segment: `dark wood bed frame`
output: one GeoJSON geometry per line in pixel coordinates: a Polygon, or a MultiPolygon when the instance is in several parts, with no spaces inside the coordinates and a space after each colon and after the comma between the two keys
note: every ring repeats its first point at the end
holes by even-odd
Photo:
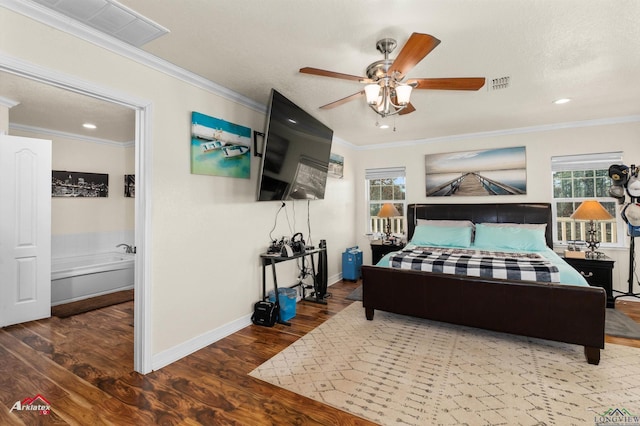
{"type": "MultiPolygon", "coordinates": [[[[606,295],[603,288],[472,277],[363,265],[362,269],[363,287],[363,303],[367,320],[373,320],[375,309],[438,321],[531,337],[582,345],[588,362],[597,365],[600,359],[600,349],[604,349],[604,331],[606,307],[606,295]]],[[[516,203],[510,204],[411,204],[408,210],[408,238],[413,235],[416,219],[435,219],[470,220],[474,222],[547,223],[547,244],[552,248],[551,207],[546,203],[516,203]]]]}

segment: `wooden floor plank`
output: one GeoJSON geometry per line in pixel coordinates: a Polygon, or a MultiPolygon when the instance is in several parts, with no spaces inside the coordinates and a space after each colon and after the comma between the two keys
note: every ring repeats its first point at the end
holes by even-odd
{"type": "MultiPolygon", "coordinates": [[[[305,302],[298,303],[290,327],[279,325],[268,327],[249,326],[160,370],[143,376],[133,372],[133,301],[111,306],[67,318],[52,318],[4,328],[0,334],[0,425],[40,424],[44,419],[29,413],[9,413],[14,402],[40,393],[51,402],[53,414],[46,419],[46,424],[137,425],[166,424],[183,426],[219,424],[256,425],[268,424],[343,425],[369,425],[373,423],[248,376],[249,372],[352,303],[358,303],[345,298],[361,283],[345,281],[329,287],[330,296],[327,305],[305,302]]],[[[615,307],[640,323],[640,301],[618,301],[615,307]]],[[[606,336],[606,342],[640,347],[640,341],[606,336]]]]}

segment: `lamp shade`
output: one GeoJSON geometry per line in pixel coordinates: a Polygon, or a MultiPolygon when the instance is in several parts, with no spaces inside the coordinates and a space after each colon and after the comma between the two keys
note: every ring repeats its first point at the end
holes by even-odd
{"type": "Polygon", "coordinates": [[[367,103],[370,105],[375,105],[378,101],[378,99],[380,91],[380,86],[377,84],[369,84],[364,87],[367,103]]]}
{"type": "Polygon", "coordinates": [[[399,105],[405,105],[409,103],[410,99],[410,95],[412,90],[412,86],[408,85],[398,85],[400,86],[396,86],[395,90],[397,98],[397,101],[399,105]]]}
{"type": "Polygon", "coordinates": [[[608,220],[613,218],[610,214],[598,201],[594,200],[587,200],[582,203],[570,217],[571,219],[584,220],[608,220]]]}
{"type": "Polygon", "coordinates": [[[377,215],[377,217],[384,218],[395,217],[400,216],[400,214],[394,205],[390,203],[384,203],[377,215]]]}

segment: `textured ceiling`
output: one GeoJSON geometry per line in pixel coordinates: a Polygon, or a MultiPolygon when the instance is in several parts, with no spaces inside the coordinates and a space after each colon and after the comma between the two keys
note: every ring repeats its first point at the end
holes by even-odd
{"type": "Polygon", "coordinates": [[[135,135],[135,114],[133,110],[116,104],[110,103],[49,85],[6,73],[0,72],[0,96],[20,103],[9,110],[9,118],[12,125],[44,129],[113,142],[130,143],[134,141],[135,135]],[[99,127],[95,130],[82,128],[82,124],[89,122],[95,124],[99,127]]]}
{"type": "Polygon", "coordinates": [[[265,105],[271,88],[275,88],[333,129],[336,136],[356,145],[437,138],[597,119],[612,119],[640,114],[640,53],[640,2],[633,0],[604,1],[600,0],[511,0],[402,0],[394,1],[354,0],[247,0],[234,2],[218,0],[119,0],[123,4],[168,28],[170,33],[147,44],[142,49],[265,105]],[[412,32],[428,33],[441,40],[441,44],[407,74],[409,78],[472,77],[498,78],[510,76],[510,85],[507,89],[489,90],[490,83],[477,92],[413,91],[412,102],[417,111],[407,115],[385,119],[392,127],[384,131],[375,127],[378,117],[359,99],[330,110],[319,110],[320,106],[362,90],[360,83],[300,74],[299,68],[308,66],[354,75],[364,75],[367,65],[383,57],[375,48],[376,41],[387,36],[397,39],[399,46],[391,57],[395,56],[412,32]],[[573,102],[560,106],[552,104],[553,99],[571,97],[573,102]]]}

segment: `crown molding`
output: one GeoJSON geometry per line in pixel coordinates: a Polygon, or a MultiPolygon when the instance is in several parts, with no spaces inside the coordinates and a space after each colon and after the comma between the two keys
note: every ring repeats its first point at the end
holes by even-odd
{"type": "Polygon", "coordinates": [[[166,61],[142,50],[101,32],[39,4],[23,0],[0,0],[0,6],[72,35],[117,54],[125,57],[180,80],[261,113],[266,113],[267,109],[266,105],[257,102],[249,98],[166,61]]]}
{"type": "Polygon", "coordinates": [[[433,138],[414,140],[393,142],[363,146],[351,145],[356,150],[370,150],[394,148],[409,146],[421,145],[439,142],[448,142],[473,139],[532,133],[543,132],[565,129],[579,128],[599,126],[619,124],[636,123],[640,122],[640,115],[632,115],[610,118],[589,120],[568,122],[518,128],[454,135],[433,138]]]}
{"type": "Polygon", "coordinates": [[[2,106],[10,109],[20,104],[20,102],[4,97],[0,96],[0,106],[2,106]]]}
{"type": "Polygon", "coordinates": [[[43,128],[13,123],[9,123],[9,129],[11,130],[27,132],[40,134],[88,142],[104,145],[107,145],[122,148],[134,147],[135,141],[120,142],[71,133],[59,131],[43,128]]]}

